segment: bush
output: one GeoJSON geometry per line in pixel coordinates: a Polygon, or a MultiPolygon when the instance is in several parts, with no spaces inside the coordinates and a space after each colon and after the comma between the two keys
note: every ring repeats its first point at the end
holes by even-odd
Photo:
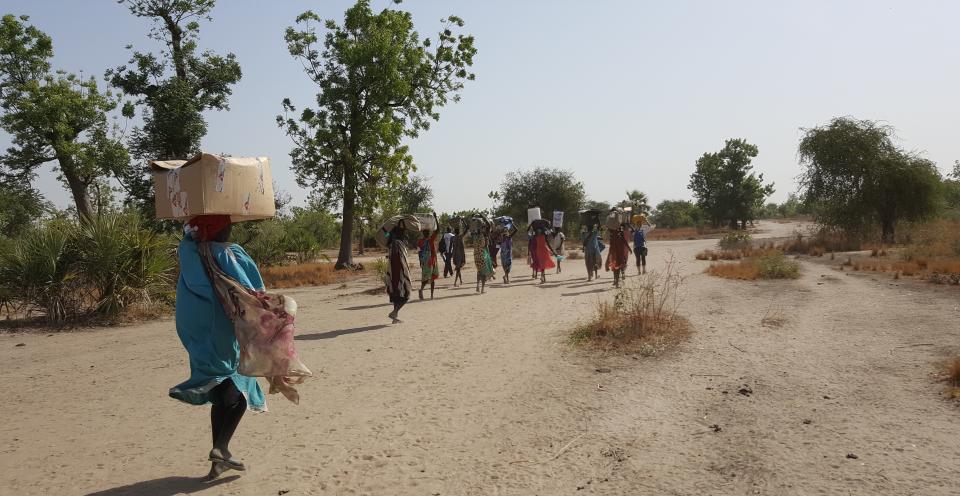
{"type": "Polygon", "coordinates": [[[794,260],[789,259],[779,251],[771,250],[758,255],[743,259],[736,263],[724,263],[712,264],[706,271],[713,276],[739,280],[772,279],[794,279],[799,277],[799,263],[794,260]]]}
{"type": "Polygon", "coordinates": [[[728,232],[722,236],[718,243],[721,249],[726,250],[738,250],[748,248],[752,241],[752,236],[744,230],[737,230],[728,232]]]}
{"type": "Polygon", "coordinates": [[[799,277],[799,263],[794,260],[788,259],[782,252],[773,252],[757,258],[755,262],[759,270],[759,276],[763,279],[795,279],[799,277]]]}
{"type": "Polygon", "coordinates": [[[654,272],[636,279],[631,279],[617,291],[613,303],[599,302],[595,317],[589,322],[576,328],[571,335],[571,341],[577,344],[587,343],[606,348],[627,348],[646,356],[654,355],[676,344],[689,334],[689,322],[677,314],[679,303],[679,288],[682,282],[674,261],[669,261],[664,272],[654,272]]]}
{"type": "Polygon", "coordinates": [[[268,219],[262,221],[238,223],[233,226],[231,240],[243,247],[258,265],[265,266],[279,265],[286,260],[287,237],[282,220],[274,219],[268,219]]]}
{"type": "Polygon", "coordinates": [[[111,213],[102,215],[83,225],[58,219],[27,233],[12,242],[11,249],[0,256],[0,291],[8,308],[29,311],[40,308],[50,324],[74,321],[89,315],[114,317],[136,304],[152,304],[157,298],[171,295],[176,263],[173,238],[144,228],[138,215],[111,213]]]}

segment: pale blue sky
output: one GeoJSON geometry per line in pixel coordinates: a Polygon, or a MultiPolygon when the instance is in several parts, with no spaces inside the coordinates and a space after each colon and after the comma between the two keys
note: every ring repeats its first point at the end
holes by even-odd
{"type": "MultiPolygon", "coordinates": [[[[904,147],[923,152],[946,172],[960,156],[957,121],[960,111],[960,62],[958,58],[960,1],[677,1],[524,1],[406,0],[402,5],[413,12],[420,34],[433,33],[444,15],[459,14],[476,40],[475,81],[467,85],[461,102],[442,109],[440,122],[410,146],[421,173],[431,179],[438,211],[490,206],[487,195],[509,170],[542,166],[574,169],[592,199],[618,201],[626,188],[641,188],[655,201],[691,197],[686,187],[694,162],[702,153],[719,149],[726,138],[742,137],[760,147],[755,168],[777,184],[776,202],[795,189],[800,128],[821,124],[838,115],[884,120],[897,127],[904,147]]],[[[300,106],[312,102],[315,90],[286,51],[282,36],[297,14],[309,8],[324,17],[338,19],[352,2],[345,0],[283,1],[219,0],[212,22],[202,26],[201,48],[235,52],[245,74],[231,98],[231,112],[208,113],[209,133],[202,144],[208,151],[270,156],[277,182],[300,202],[308,194],[296,185],[289,167],[290,142],[273,121],[283,97],[290,97],[300,106]]],[[[1,11],[32,16],[31,21],[54,38],[57,68],[101,76],[105,69],[127,61],[126,43],[144,49],[157,47],[146,35],[147,21],[135,18],[113,0],[5,0],[1,11]]],[[[42,190],[60,206],[68,203],[67,193],[48,172],[40,181],[42,190]]],[[[383,0],[373,2],[376,9],[392,4],[383,0]]],[[[0,132],[0,146],[9,139],[0,132]]]]}

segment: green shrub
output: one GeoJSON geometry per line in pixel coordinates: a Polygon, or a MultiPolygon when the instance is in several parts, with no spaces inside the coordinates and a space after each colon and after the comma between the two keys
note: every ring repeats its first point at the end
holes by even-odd
{"type": "Polygon", "coordinates": [[[799,263],[786,257],[782,252],[771,252],[756,259],[756,264],[759,270],[759,277],[763,279],[795,279],[799,277],[799,263]]]}
{"type": "Polygon", "coordinates": [[[727,250],[737,250],[749,247],[752,241],[752,237],[746,230],[736,230],[724,234],[719,241],[720,248],[727,250]]]}
{"type": "Polygon", "coordinates": [[[24,234],[13,241],[0,257],[0,302],[10,310],[22,310],[28,313],[35,309],[43,310],[47,322],[60,323],[77,320],[89,315],[115,316],[136,303],[152,303],[154,298],[171,294],[176,265],[173,238],[143,227],[138,215],[110,213],[102,215],[86,224],[80,225],[73,221],[57,219],[24,234]]]}
{"type": "Polygon", "coordinates": [[[49,322],[59,323],[78,317],[83,306],[83,290],[77,274],[75,260],[76,252],[71,245],[71,240],[75,237],[76,227],[69,225],[54,225],[27,232],[14,242],[12,248],[0,257],[0,284],[9,299],[8,303],[28,312],[34,307],[41,309],[49,322]]]}
{"type": "Polygon", "coordinates": [[[95,312],[104,315],[117,315],[133,303],[150,303],[157,297],[169,293],[173,283],[173,275],[176,267],[175,246],[171,237],[157,233],[142,225],[140,217],[134,214],[105,214],[79,226],[77,233],[77,271],[91,288],[97,298],[95,312]]]}

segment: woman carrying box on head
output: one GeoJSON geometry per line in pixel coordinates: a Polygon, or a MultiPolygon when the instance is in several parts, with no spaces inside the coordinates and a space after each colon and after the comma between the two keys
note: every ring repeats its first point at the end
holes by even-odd
{"type": "Polygon", "coordinates": [[[233,457],[229,449],[229,444],[246,410],[258,412],[267,411],[264,395],[255,377],[239,375],[240,349],[234,328],[215,292],[201,257],[199,244],[208,242],[212,256],[221,270],[247,288],[257,291],[264,291],[264,285],[255,263],[241,247],[228,241],[231,230],[230,215],[203,215],[192,218],[185,227],[185,234],[179,246],[180,273],[176,291],[175,317],[177,333],[189,356],[191,374],[188,380],[170,389],[169,396],[187,403],[197,405],[212,403],[211,420],[213,446],[207,458],[213,463],[207,478],[211,481],[227,470],[246,471],[245,465],[233,457]]]}

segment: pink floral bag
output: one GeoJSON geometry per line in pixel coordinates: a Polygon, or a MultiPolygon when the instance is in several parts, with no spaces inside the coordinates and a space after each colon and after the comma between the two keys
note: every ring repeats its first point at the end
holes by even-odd
{"type": "Polygon", "coordinates": [[[299,394],[293,386],[301,383],[312,374],[299,358],[294,341],[294,323],[297,306],[293,299],[282,295],[252,290],[244,286],[223,271],[215,261],[209,242],[200,242],[199,253],[215,293],[222,304],[227,317],[233,322],[236,337],[240,346],[240,359],[238,373],[251,377],[265,377],[270,385],[269,394],[280,392],[294,404],[299,404],[299,394]]]}

